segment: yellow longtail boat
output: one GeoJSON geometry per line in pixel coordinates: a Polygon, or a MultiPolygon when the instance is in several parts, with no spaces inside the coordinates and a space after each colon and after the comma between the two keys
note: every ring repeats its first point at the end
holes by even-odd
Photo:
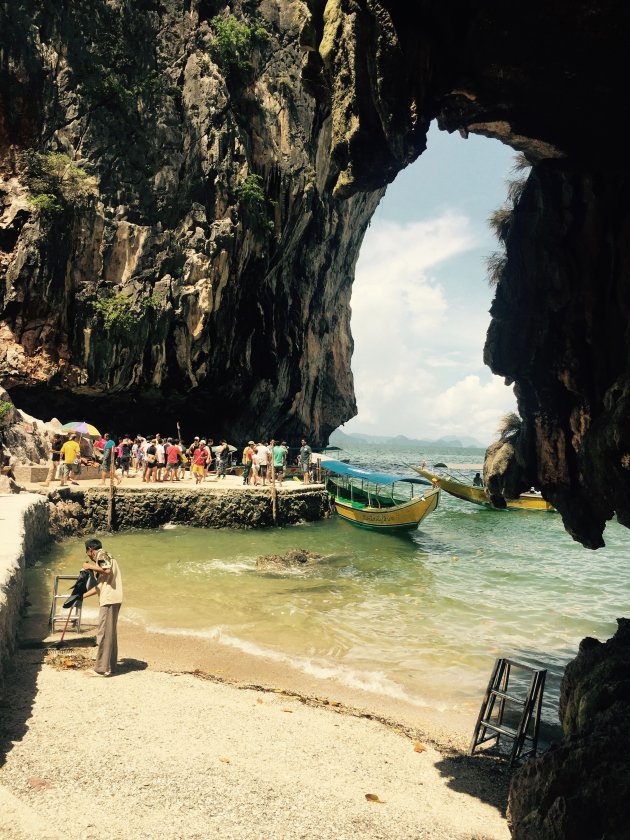
{"type": "MultiPolygon", "coordinates": [[[[410,465],[413,470],[423,477],[431,481],[434,486],[438,487],[456,498],[494,510],[498,510],[492,504],[483,487],[467,484],[464,480],[455,478],[448,474],[434,472],[423,467],[410,465]]],[[[506,499],[506,510],[521,510],[555,512],[557,510],[537,493],[525,493],[513,499],[506,499]]]]}
{"type": "Polygon", "coordinates": [[[342,518],[359,527],[390,533],[415,530],[421,521],[437,507],[441,492],[428,481],[366,470],[337,461],[322,458],[320,462],[323,470],[328,491],[337,513],[342,518]]]}

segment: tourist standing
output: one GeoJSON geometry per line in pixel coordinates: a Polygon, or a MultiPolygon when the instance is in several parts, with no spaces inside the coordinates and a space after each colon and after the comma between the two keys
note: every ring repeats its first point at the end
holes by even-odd
{"type": "Polygon", "coordinates": [[[195,479],[195,483],[199,484],[203,481],[208,457],[208,449],[205,440],[202,439],[194,450],[192,456],[191,472],[195,479]]]}
{"type": "Polygon", "coordinates": [[[243,474],[243,484],[245,485],[249,483],[249,479],[252,468],[252,463],[254,452],[253,448],[255,445],[254,441],[249,441],[246,447],[244,448],[242,456],[243,474]]]}
{"type": "Polygon", "coordinates": [[[303,483],[310,483],[310,468],[312,457],[312,450],[305,438],[301,438],[301,447],[299,451],[298,460],[303,477],[303,483]]]}
{"type": "Polygon", "coordinates": [[[217,479],[221,478],[225,479],[226,475],[226,471],[229,455],[229,447],[225,439],[222,439],[216,453],[217,479]]]}
{"type": "Polygon", "coordinates": [[[255,464],[255,475],[256,477],[255,484],[261,483],[264,485],[266,484],[267,468],[269,457],[269,452],[267,447],[264,443],[260,443],[255,446],[253,463],[255,464]]]}
{"type": "Polygon", "coordinates": [[[200,439],[199,436],[195,436],[194,440],[186,450],[186,455],[188,459],[190,466],[190,477],[191,481],[195,477],[194,473],[192,469],[194,451],[199,447],[199,443],[200,439]]]}
{"type": "MultiPolygon", "coordinates": [[[[61,474],[57,472],[61,465],[61,451],[64,441],[64,437],[60,434],[55,434],[54,438],[51,445],[51,462],[44,486],[48,486],[53,479],[61,478],[61,474]]],[[[0,462],[0,468],[2,465],[0,462]]]]}
{"type": "Polygon", "coordinates": [[[156,440],[154,439],[148,443],[145,454],[145,466],[143,476],[143,482],[156,482],[157,464],[157,453],[156,440]]]}
{"type": "Polygon", "coordinates": [[[180,466],[181,450],[178,443],[173,442],[169,445],[166,457],[166,481],[178,481],[179,467],[180,466]]]}
{"type": "Polygon", "coordinates": [[[99,619],[97,635],[98,650],[93,673],[98,676],[110,676],[116,666],[118,650],[117,641],[117,621],[123,598],[123,589],[122,576],[117,562],[108,552],[104,551],[100,540],[93,538],[86,541],[86,553],[90,559],[84,563],[83,569],[94,572],[97,577],[96,586],[85,593],[84,598],[99,594],[99,619]]]}
{"type": "Polygon", "coordinates": [[[116,476],[114,459],[115,457],[115,445],[113,440],[107,432],[104,436],[105,444],[103,451],[103,456],[100,467],[101,477],[101,484],[105,486],[107,477],[112,473],[118,484],[120,484],[122,480],[122,475],[120,478],[116,476]]]}
{"type": "Polygon", "coordinates": [[[133,442],[127,433],[120,443],[121,478],[126,475],[129,479],[129,472],[131,464],[133,442]]]}
{"type": "Polygon", "coordinates": [[[60,486],[66,485],[66,479],[73,471],[75,467],[80,464],[80,445],[76,440],[74,434],[70,434],[68,439],[62,446],[60,450],[60,456],[62,463],[62,470],[60,486]]]}
{"type": "Polygon", "coordinates": [[[287,453],[288,451],[284,443],[279,444],[275,443],[272,450],[272,455],[273,467],[275,474],[276,481],[282,482],[284,479],[284,472],[286,463],[287,453]]]}
{"type": "Polygon", "coordinates": [[[162,482],[164,478],[165,460],[166,456],[164,444],[160,438],[156,437],[155,445],[156,449],[156,476],[155,480],[158,482],[162,482]]]}

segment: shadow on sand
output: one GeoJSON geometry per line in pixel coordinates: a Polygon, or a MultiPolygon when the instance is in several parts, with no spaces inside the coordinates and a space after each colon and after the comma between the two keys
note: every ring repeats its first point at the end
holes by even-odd
{"type": "Polygon", "coordinates": [[[4,765],[7,755],[13,747],[13,743],[22,739],[28,730],[28,721],[31,717],[34,700],[37,693],[37,677],[47,651],[41,650],[17,651],[4,676],[3,690],[0,696],[0,767],[4,765]]]}
{"type": "Polygon", "coordinates": [[[148,669],[148,664],[146,661],[129,658],[119,660],[116,670],[112,673],[111,677],[116,677],[136,671],[142,671],[148,669]]]}
{"type": "Polygon", "coordinates": [[[513,770],[509,768],[505,760],[494,755],[485,755],[481,753],[477,753],[473,756],[458,754],[446,756],[436,764],[437,769],[447,780],[447,784],[451,789],[460,793],[465,793],[493,806],[504,816],[506,815],[508,792],[513,770]]]}
{"type": "MultiPolygon", "coordinates": [[[[0,767],[4,766],[8,754],[16,742],[20,742],[28,730],[28,722],[32,715],[35,698],[38,690],[37,683],[39,672],[49,652],[58,651],[95,648],[96,640],[94,635],[88,635],[66,639],[62,642],[47,639],[49,631],[46,622],[26,613],[22,620],[18,634],[17,650],[4,675],[4,680],[0,680],[0,767]]],[[[128,658],[120,660],[114,676],[118,676],[148,668],[148,663],[141,660],[128,658]]]]}

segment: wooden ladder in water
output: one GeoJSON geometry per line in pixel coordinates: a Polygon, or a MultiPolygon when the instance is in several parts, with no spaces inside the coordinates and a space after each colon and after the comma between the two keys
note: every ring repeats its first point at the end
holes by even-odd
{"type": "Polygon", "coordinates": [[[498,745],[501,738],[513,740],[509,763],[510,767],[516,762],[536,755],[538,740],[543,694],[547,670],[535,668],[512,659],[498,658],[495,663],[481,707],[473,735],[469,751],[471,756],[480,745],[493,741],[498,745]],[[526,696],[518,696],[509,692],[509,685],[512,669],[531,673],[531,679],[526,696]],[[508,711],[521,710],[520,720],[515,728],[504,723],[506,707],[508,711]]]}

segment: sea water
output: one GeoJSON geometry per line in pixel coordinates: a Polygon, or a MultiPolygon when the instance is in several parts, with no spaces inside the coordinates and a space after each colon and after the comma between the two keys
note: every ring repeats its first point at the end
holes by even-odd
{"type": "MultiPolygon", "coordinates": [[[[119,560],[124,571],[125,593],[124,619],[147,629],[213,640],[310,674],[433,709],[468,711],[478,707],[495,658],[504,655],[548,670],[543,717],[548,734],[557,726],[558,688],[565,664],[576,655],[580,640],[588,635],[604,640],[615,632],[617,616],[628,616],[630,603],[630,532],[613,521],[605,531],[606,547],[593,552],[583,548],[565,533],[559,514],[521,511],[494,512],[458,500],[443,493],[439,507],[411,535],[397,536],[362,530],[338,519],[269,530],[208,530],[177,526],[167,530],[128,532],[106,536],[107,547],[119,560]],[[288,571],[258,571],[255,558],[269,554],[281,554],[292,548],[307,549],[323,557],[316,565],[288,571]]],[[[482,464],[483,449],[409,450],[383,445],[358,447],[345,453],[356,464],[409,475],[408,463],[482,464]]],[[[27,574],[33,609],[48,610],[54,574],[76,574],[84,558],[83,540],[69,540],[55,547],[27,574]]]]}

